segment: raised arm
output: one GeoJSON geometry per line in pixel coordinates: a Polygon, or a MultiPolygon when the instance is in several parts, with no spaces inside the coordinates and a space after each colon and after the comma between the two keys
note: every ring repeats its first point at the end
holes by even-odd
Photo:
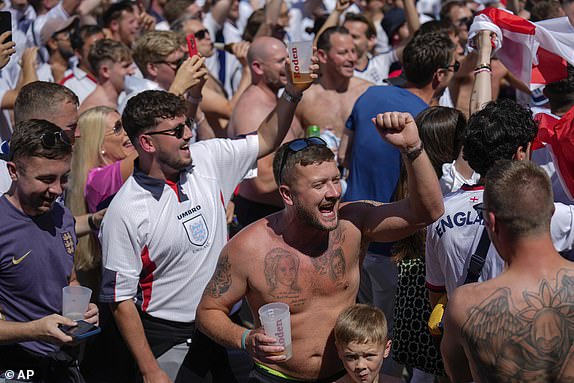
{"type": "Polygon", "coordinates": [[[491,67],[491,54],[492,50],[491,43],[491,32],[483,29],[476,37],[478,52],[477,64],[474,71],[475,78],[470,103],[470,115],[482,109],[486,103],[492,100],[491,67]]]}
{"type": "MultiPolygon", "coordinates": [[[[259,149],[258,158],[264,157],[277,149],[285,137],[292,123],[297,105],[301,98],[303,93],[312,83],[294,84],[292,83],[289,59],[285,64],[287,81],[284,94],[278,101],[277,105],[261,124],[258,129],[259,149]]],[[[311,73],[312,80],[318,78],[317,72],[319,68],[317,64],[318,60],[315,54],[312,58],[311,73]]]]}
{"type": "Polygon", "coordinates": [[[319,36],[328,28],[338,25],[341,14],[353,3],[349,0],[337,0],[335,8],[329,15],[327,19],[315,36],[313,42],[313,46],[316,47],[319,36]]]}
{"type": "Polygon", "coordinates": [[[444,210],[443,200],[438,180],[428,157],[425,152],[418,134],[418,130],[413,118],[409,113],[389,112],[376,116],[376,126],[383,139],[401,151],[403,162],[407,170],[409,196],[401,201],[389,204],[382,204],[362,202],[353,203],[354,217],[360,221],[360,226],[366,240],[371,241],[385,242],[397,240],[405,237],[435,221],[443,214],[444,210]]]}

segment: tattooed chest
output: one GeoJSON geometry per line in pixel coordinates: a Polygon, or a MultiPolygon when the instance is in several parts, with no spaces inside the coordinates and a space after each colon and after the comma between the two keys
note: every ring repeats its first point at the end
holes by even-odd
{"type": "Polygon", "coordinates": [[[283,249],[275,249],[268,253],[265,260],[265,275],[267,292],[272,299],[284,301],[292,306],[302,306],[312,299],[319,296],[338,295],[343,291],[347,291],[356,284],[349,276],[347,263],[342,248],[329,249],[325,254],[318,257],[302,257],[283,249]]]}

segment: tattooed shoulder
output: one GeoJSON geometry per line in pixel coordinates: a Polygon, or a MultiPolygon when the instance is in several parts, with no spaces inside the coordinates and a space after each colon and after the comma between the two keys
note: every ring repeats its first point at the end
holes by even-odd
{"type": "Polygon", "coordinates": [[[512,296],[512,288],[508,287],[500,288],[479,304],[470,308],[468,318],[462,328],[462,333],[468,344],[468,350],[477,365],[477,371],[482,381],[551,382],[574,382],[574,320],[574,272],[564,269],[559,271],[554,279],[543,279],[535,289],[522,291],[519,298],[512,296]]]}
{"type": "Polygon", "coordinates": [[[231,267],[228,255],[224,254],[226,255],[222,255],[218,261],[216,269],[204,292],[206,294],[212,297],[217,298],[219,297],[229,290],[232,282],[231,271],[230,272],[231,267]]]}

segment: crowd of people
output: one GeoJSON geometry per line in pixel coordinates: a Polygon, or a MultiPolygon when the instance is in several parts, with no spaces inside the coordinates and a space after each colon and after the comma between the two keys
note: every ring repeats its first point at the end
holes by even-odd
{"type": "Polygon", "coordinates": [[[0,0],[0,12],[9,13],[13,25],[0,38],[0,382],[282,383],[297,382],[353,383],[410,382],[567,382],[574,379],[574,210],[574,159],[567,149],[574,124],[574,42],[574,0],[120,0],[0,0]],[[515,70],[526,61],[516,35],[558,24],[567,37],[551,74],[539,68],[551,53],[542,47],[527,57],[543,72],[544,83],[515,70]],[[79,284],[93,291],[83,319],[102,331],[81,341],[66,329],[79,323],[64,316],[62,288],[79,284]],[[290,356],[276,335],[264,332],[258,310],[273,301],[289,304],[291,339],[290,356]],[[287,46],[294,41],[313,42],[308,82],[293,82],[287,46]]]}

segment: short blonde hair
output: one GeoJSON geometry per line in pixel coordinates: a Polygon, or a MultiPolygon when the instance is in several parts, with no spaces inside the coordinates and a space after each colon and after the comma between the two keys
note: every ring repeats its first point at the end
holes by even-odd
{"type": "Polygon", "coordinates": [[[133,57],[139,69],[145,74],[147,74],[147,64],[162,61],[169,55],[180,48],[183,44],[183,40],[180,35],[172,31],[151,31],[146,33],[137,40],[133,50],[133,57]]]}
{"type": "Polygon", "coordinates": [[[385,345],[388,340],[387,320],[383,312],[376,307],[364,304],[356,304],[349,307],[339,314],[334,329],[335,340],[340,345],[345,345],[354,342],[362,344],[372,342],[381,345],[385,345]]]}

